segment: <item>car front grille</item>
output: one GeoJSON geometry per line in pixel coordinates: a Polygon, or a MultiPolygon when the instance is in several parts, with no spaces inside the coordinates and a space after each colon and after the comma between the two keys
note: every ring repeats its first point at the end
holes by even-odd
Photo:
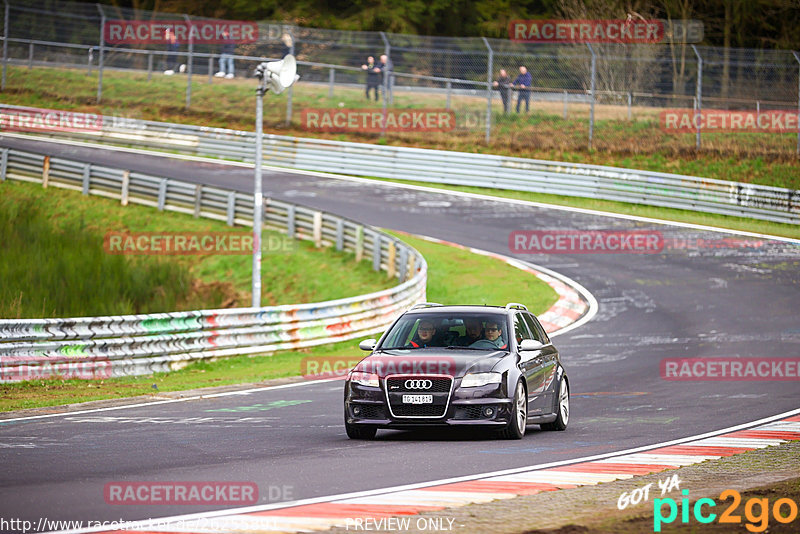
{"type": "Polygon", "coordinates": [[[451,385],[452,379],[444,377],[407,376],[397,377],[387,378],[387,390],[391,393],[405,393],[418,394],[441,393],[449,393],[451,385]],[[406,387],[407,380],[431,380],[431,387],[427,389],[411,389],[406,387]]]}
{"type": "MultiPolygon", "coordinates": [[[[405,375],[401,376],[390,376],[386,378],[386,394],[391,414],[396,417],[423,418],[442,418],[447,413],[453,381],[452,377],[443,376],[417,375],[412,376],[405,375]],[[419,404],[404,403],[401,398],[405,395],[431,395],[433,403],[419,404]],[[430,381],[430,387],[408,388],[406,382],[410,380],[418,381],[430,381]]],[[[424,382],[423,386],[428,384],[424,382]]]]}

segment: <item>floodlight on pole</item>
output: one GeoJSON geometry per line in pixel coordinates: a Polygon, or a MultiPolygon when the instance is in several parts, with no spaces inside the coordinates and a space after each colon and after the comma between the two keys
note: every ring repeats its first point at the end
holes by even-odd
{"type": "Polygon", "coordinates": [[[263,206],[262,183],[263,107],[263,96],[269,90],[278,95],[300,78],[296,73],[296,61],[293,55],[288,55],[279,61],[259,63],[255,71],[255,75],[258,79],[256,111],[256,133],[255,156],[253,231],[252,292],[252,307],[260,307],[261,285],[261,241],[263,206]]]}

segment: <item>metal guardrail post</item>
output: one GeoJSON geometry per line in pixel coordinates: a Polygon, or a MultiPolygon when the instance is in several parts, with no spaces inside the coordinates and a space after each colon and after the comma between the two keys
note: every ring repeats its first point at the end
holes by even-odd
{"type": "Polygon", "coordinates": [[[202,200],[203,184],[197,184],[195,188],[195,201],[194,210],[193,214],[194,218],[199,218],[201,211],[202,200]]]}
{"type": "Polygon", "coordinates": [[[191,101],[191,83],[192,75],[193,53],[193,41],[192,22],[188,15],[184,14],[184,18],[187,23],[187,29],[189,32],[188,55],[186,68],[187,76],[186,100],[185,107],[188,111],[190,107],[191,101]]]}
{"type": "Polygon", "coordinates": [[[89,195],[90,189],[91,164],[85,164],[83,169],[82,178],[82,195],[86,196],[89,195]]]}
{"type": "Polygon", "coordinates": [[[160,181],[158,194],[157,209],[162,212],[165,208],[166,201],[167,183],[168,183],[166,177],[160,181]]]}
{"type": "Polygon", "coordinates": [[[591,69],[590,92],[591,97],[590,106],[589,130],[588,139],[588,149],[592,150],[595,117],[596,83],[596,55],[591,44],[587,43],[587,46],[592,55],[591,60],[591,69]]]}
{"type": "Polygon", "coordinates": [[[701,146],[701,125],[702,103],[702,82],[703,60],[694,44],[692,44],[691,47],[697,57],[698,63],[697,73],[695,114],[696,138],[696,150],[699,150],[701,146]]]}
{"type": "Polygon", "coordinates": [[[104,44],[104,34],[106,19],[104,11],[101,4],[95,4],[101,16],[99,49],[98,66],[98,76],[97,101],[98,105],[102,99],[103,69],[104,71],[104,53],[105,49],[104,44]]]}
{"type": "MultiPolygon", "coordinates": [[[[800,123],[800,66],[798,68],[798,123],[800,123]]],[[[796,154],[800,157],[800,127],[798,130],[797,139],[796,154]]],[[[800,56],[796,51],[792,51],[793,56],[794,56],[798,63],[800,65],[800,56]]]]}
{"type": "Polygon", "coordinates": [[[337,251],[342,251],[344,247],[344,220],[340,218],[336,220],[336,241],[335,245],[337,251]]]}
{"type": "Polygon", "coordinates": [[[485,135],[485,142],[489,145],[491,137],[492,117],[492,112],[491,108],[492,104],[492,89],[493,67],[493,50],[488,41],[485,37],[482,37],[484,43],[488,50],[487,67],[487,103],[485,135]]]}
{"type": "Polygon", "coordinates": [[[330,67],[329,72],[329,92],[328,97],[332,99],[334,95],[335,73],[335,69],[330,67]]]}
{"type": "Polygon", "coordinates": [[[228,226],[234,226],[235,222],[236,192],[232,191],[228,193],[227,212],[227,222],[226,220],[228,226]]]}
{"type": "Polygon", "coordinates": [[[10,6],[9,1],[5,0],[4,17],[4,25],[3,50],[2,81],[0,85],[0,90],[4,91],[6,84],[6,76],[8,57],[8,50],[7,46],[8,40],[10,17],[10,6]]]}
{"type": "Polygon", "coordinates": [[[294,205],[287,207],[287,237],[294,238],[296,234],[296,211],[294,205]]]}
{"type": "Polygon", "coordinates": [[[372,262],[373,270],[378,271],[380,270],[381,251],[382,247],[381,240],[381,236],[376,232],[372,232],[373,236],[372,242],[373,246],[372,262]]]}
{"type": "Polygon", "coordinates": [[[4,147],[0,152],[0,181],[5,181],[7,172],[8,161],[8,157],[9,149],[4,147]]]}

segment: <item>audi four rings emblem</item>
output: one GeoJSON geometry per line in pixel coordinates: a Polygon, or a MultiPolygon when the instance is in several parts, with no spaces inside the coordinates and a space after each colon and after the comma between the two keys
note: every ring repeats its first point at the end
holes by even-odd
{"type": "Polygon", "coordinates": [[[432,381],[425,379],[420,380],[420,379],[405,380],[405,387],[408,389],[418,389],[423,390],[428,389],[432,387],[432,381]]]}

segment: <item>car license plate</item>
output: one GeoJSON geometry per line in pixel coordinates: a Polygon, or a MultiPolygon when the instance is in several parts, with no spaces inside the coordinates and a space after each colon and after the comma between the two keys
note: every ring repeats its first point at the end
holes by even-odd
{"type": "Polygon", "coordinates": [[[405,404],[429,404],[433,403],[433,395],[402,395],[402,402],[405,404]]]}

